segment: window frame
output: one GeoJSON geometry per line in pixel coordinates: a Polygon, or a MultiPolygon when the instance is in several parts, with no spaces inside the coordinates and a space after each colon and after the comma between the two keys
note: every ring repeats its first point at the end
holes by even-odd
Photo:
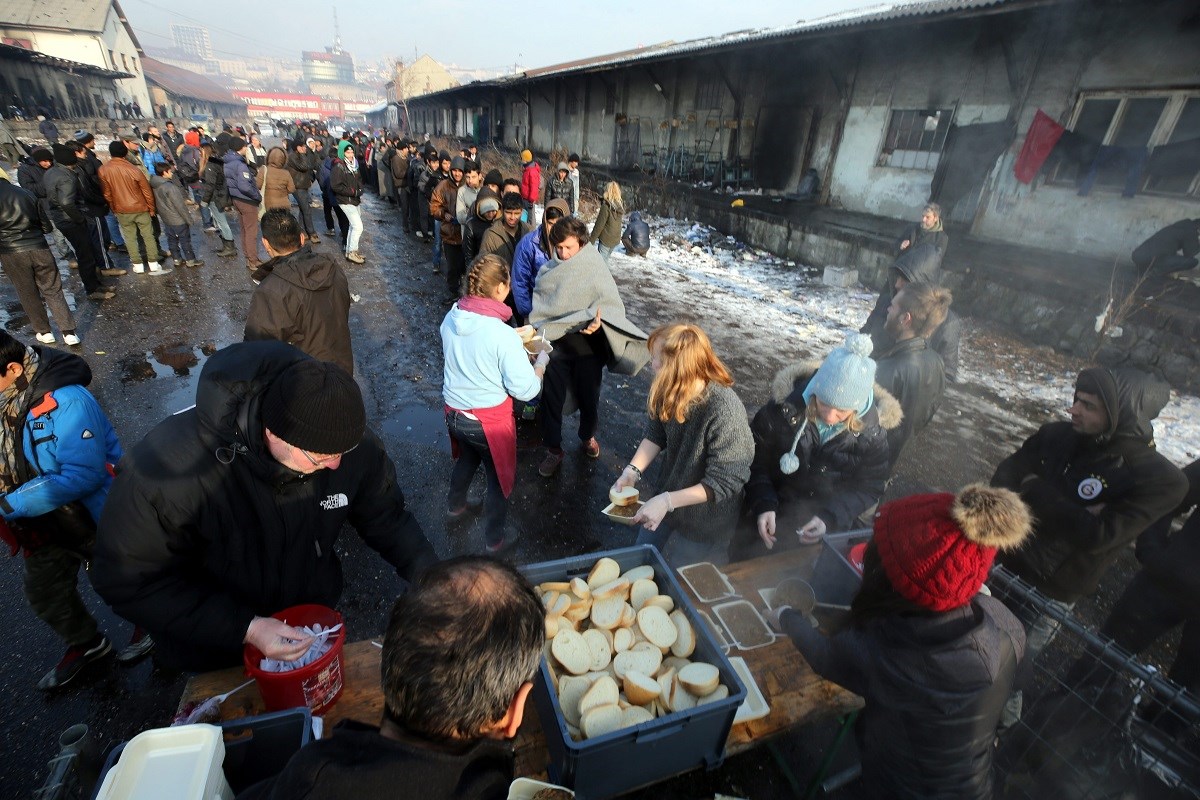
{"type": "MultiPolygon", "coordinates": [[[[945,144],[957,114],[958,102],[949,105],[941,106],[931,110],[949,115],[946,127],[946,132],[936,150],[931,148],[927,150],[904,148],[893,148],[889,150],[887,146],[896,116],[900,114],[918,114],[927,117],[931,108],[890,107],[874,164],[877,167],[917,172],[935,172],[945,149],[945,144]],[[917,153],[927,154],[925,166],[907,166],[890,163],[896,152],[917,153]]],[[[934,136],[934,145],[938,141],[935,127],[934,136]]]]}
{"type": "MultiPolygon", "coordinates": [[[[1168,143],[1189,100],[1200,103],[1200,86],[1188,88],[1152,88],[1085,90],[1077,94],[1066,128],[1073,131],[1081,116],[1086,102],[1090,100],[1115,100],[1120,101],[1102,140],[1101,145],[1110,145],[1119,132],[1124,121],[1131,100],[1166,98],[1166,103],[1148,139],[1146,146],[1152,154],[1154,148],[1168,143]]],[[[1187,189],[1181,192],[1157,189],[1147,186],[1151,176],[1142,174],[1137,193],[1157,197],[1200,200],[1200,170],[1197,171],[1187,189]]],[[[1066,188],[1074,188],[1079,180],[1060,177],[1058,166],[1045,182],[1049,185],[1066,188]]],[[[1119,194],[1123,187],[1116,185],[1107,185],[1097,182],[1091,190],[1119,194]]]]}

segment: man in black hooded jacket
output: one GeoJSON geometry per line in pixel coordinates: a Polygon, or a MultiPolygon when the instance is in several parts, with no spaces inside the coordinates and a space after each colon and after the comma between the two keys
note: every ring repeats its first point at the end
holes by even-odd
{"type": "Polygon", "coordinates": [[[165,664],[197,672],[240,664],[244,642],[253,644],[268,657],[292,661],[305,653],[312,639],[269,615],[298,604],[336,605],[342,592],[342,572],[335,546],[344,522],[353,525],[362,539],[409,581],[437,559],[397,486],[394,466],[376,435],[367,429],[361,393],[351,377],[336,365],[312,359],[290,345],[269,340],[230,345],[210,358],[199,378],[196,406],[160,422],[123,460],[100,524],[92,577],[97,591],[117,612],[151,632],[165,664]]]}
{"type": "MultiPolygon", "coordinates": [[[[1187,491],[1187,480],[1179,469],[1154,449],[1152,422],[1169,400],[1169,386],[1136,369],[1092,367],[1079,373],[1069,422],[1052,422],[1043,426],[997,467],[991,483],[1019,492],[1035,518],[1033,533],[1020,550],[1003,555],[999,561],[1067,611],[1081,598],[1095,591],[1102,576],[1119,554],[1151,524],[1178,506],[1187,491]]],[[[1048,616],[1023,619],[1029,632],[1027,652],[1031,659],[1053,639],[1059,624],[1048,616]]]]}

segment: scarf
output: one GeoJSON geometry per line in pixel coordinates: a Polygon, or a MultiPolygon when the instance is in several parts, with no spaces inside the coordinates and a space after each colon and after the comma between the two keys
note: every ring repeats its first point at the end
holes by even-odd
{"type": "Polygon", "coordinates": [[[353,158],[345,158],[344,161],[347,169],[352,172],[357,172],[359,167],[358,168],[358,164],[357,159],[353,158]]]}
{"type": "Polygon", "coordinates": [[[22,435],[24,420],[32,403],[33,385],[39,365],[39,355],[33,348],[26,346],[23,362],[24,373],[0,394],[0,414],[3,418],[0,428],[0,492],[9,492],[21,484],[24,480],[18,471],[17,448],[23,446],[22,435]]]}
{"type": "Polygon", "coordinates": [[[512,316],[513,312],[511,308],[504,303],[489,298],[469,295],[457,300],[457,307],[464,311],[498,319],[507,322],[512,316]]]}

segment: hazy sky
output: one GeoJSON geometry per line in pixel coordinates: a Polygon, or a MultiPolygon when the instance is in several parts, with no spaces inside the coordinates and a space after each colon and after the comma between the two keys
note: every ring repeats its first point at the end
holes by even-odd
{"type": "Polygon", "coordinates": [[[868,0],[751,0],[743,5],[725,0],[590,0],[568,3],[490,3],[477,0],[440,0],[402,5],[374,0],[209,0],[201,3],[185,3],[180,0],[121,0],[125,12],[144,47],[169,47],[171,22],[207,26],[217,56],[262,54],[298,58],[301,50],[320,50],[333,43],[333,9],[336,5],[343,47],[364,62],[392,56],[412,60],[414,52],[463,67],[506,70],[519,63],[522,67],[537,67],[669,40],[680,41],[749,28],[782,26],[848,9],[881,5],[868,0]]]}

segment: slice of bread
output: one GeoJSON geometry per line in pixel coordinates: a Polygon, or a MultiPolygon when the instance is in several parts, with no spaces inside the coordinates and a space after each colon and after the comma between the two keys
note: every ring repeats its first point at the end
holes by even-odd
{"type": "Polygon", "coordinates": [[[616,682],[608,676],[604,676],[595,681],[588,690],[584,693],[579,702],[579,709],[582,716],[586,717],[588,711],[595,707],[609,704],[616,705],[619,699],[619,690],[616,682]]]}
{"type": "Polygon", "coordinates": [[[588,629],[581,634],[588,647],[591,657],[589,671],[600,671],[607,667],[611,659],[611,652],[610,641],[604,635],[605,631],[594,629],[588,629]]]}
{"type": "Polygon", "coordinates": [[[633,582],[631,586],[630,597],[630,603],[635,611],[640,611],[644,606],[647,600],[658,595],[659,592],[657,584],[651,579],[640,579],[633,582]]]}
{"type": "Polygon", "coordinates": [[[721,684],[711,693],[698,699],[698,705],[702,705],[720,700],[726,699],[729,695],[729,690],[726,685],[721,684]]]}
{"type": "Polygon", "coordinates": [[[661,688],[656,680],[644,673],[634,670],[626,671],[623,681],[624,692],[631,702],[637,705],[646,705],[658,698],[661,693],[661,688]]]}
{"type": "Polygon", "coordinates": [[[618,490],[610,489],[609,494],[610,500],[614,506],[626,506],[631,505],[639,500],[640,492],[636,487],[628,486],[618,490]]]}
{"type": "Polygon", "coordinates": [[[585,579],[577,577],[571,580],[570,584],[570,591],[578,598],[585,600],[591,596],[590,588],[585,579]]]}
{"type": "Polygon", "coordinates": [[[626,728],[652,721],[656,715],[648,708],[637,705],[633,705],[623,711],[622,718],[622,728],[626,728]]]}
{"type": "Polygon", "coordinates": [[[614,597],[621,597],[623,601],[628,595],[631,586],[630,582],[622,578],[618,578],[614,580],[597,587],[593,587],[591,596],[594,602],[614,597]]]}
{"type": "Polygon", "coordinates": [[[696,644],[695,632],[685,613],[680,608],[670,613],[669,618],[675,626],[678,635],[675,641],[670,647],[672,655],[683,658],[688,658],[693,654],[696,644]]]}
{"type": "Polygon", "coordinates": [[[590,618],[593,625],[598,628],[611,629],[615,628],[620,624],[624,610],[627,605],[620,596],[594,602],[591,609],[590,618]]]}
{"type": "Polygon", "coordinates": [[[566,676],[560,677],[558,689],[558,699],[565,720],[571,725],[578,727],[581,719],[579,705],[581,698],[591,687],[591,683],[586,677],[566,676]]]}
{"type": "Polygon", "coordinates": [[[696,706],[697,702],[697,698],[689,692],[679,679],[679,674],[677,673],[674,680],[668,700],[668,704],[673,712],[678,712],[687,710],[696,706]]]}
{"type": "Polygon", "coordinates": [[[560,625],[561,617],[556,615],[546,615],[544,625],[544,632],[547,640],[551,640],[557,635],[560,625]]]}
{"type": "Polygon", "coordinates": [[[703,697],[715,691],[720,682],[720,675],[718,669],[713,665],[703,662],[695,662],[679,670],[676,679],[688,692],[697,697],[703,697]]]}
{"type": "Polygon", "coordinates": [[[669,613],[674,609],[675,605],[674,601],[670,596],[660,594],[645,601],[643,608],[650,606],[658,607],[669,613]]]}
{"type": "Polygon", "coordinates": [[[615,560],[605,557],[598,560],[590,572],[586,581],[589,588],[594,589],[619,578],[621,574],[621,570],[619,565],[615,560]]]}
{"type": "Polygon", "coordinates": [[[583,637],[572,629],[564,629],[560,627],[552,641],[551,647],[552,653],[565,670],[573,675],[580,675],[588,671],[591,663],[591,653],[583,637]]]}
{"type": "Polygon", "coordinates": [[[605,735],[623,727],[623,718],[624,712],[615,702],[611,704],[599,706],[593,708],[583,715],[581,729],[585,736],[590,739],[605,735]]]}
{"type": "Polygon", "coordinates": [[[653,567],[649,565],[644,565],[632,568],[620,576],[628,579],[631,583],[640,579],[653,579],[655,575],[653,567]]]}
{"type": "Polygon", "coordinates": [[[640,649],[638,645],[633,649],[618,654],[613,661],[614,672],[618,678],[623,680],[626,674],[632,670],[648,675],[654,675],[661,665],[661,653],[650,644],[640,649]]]}
{"type": "Polygon", "coordinates": [[[622,615],[619,624],[623,627],[632,627],[636,621],[636,613],[632,606],[627,602],[623,603],[622,615]]]}
{"type": "Polygon", "coordinates": [[[656,606],[645,607],[637,613],[638,627],[649,642],[660,648],[670,648],[678,638],[678,631],[665,610],[656,606]]]}
{"type": "Polygon", "coordinates": [[[674,677],[677,671],[672,668],[666,668],[657,676],[656,680],[660,688],[660,694],[656,702],[668,713],[670,710],[668,703],[670,692],[674,682],[674,677]]]}
{"type": "Polygon", "coordinates": [[[624,652],[631,649],[634,643],[634,637],[632,631],[628,628],[617,628],[613,634],[613,648],[616,653],[624,652]]]}

